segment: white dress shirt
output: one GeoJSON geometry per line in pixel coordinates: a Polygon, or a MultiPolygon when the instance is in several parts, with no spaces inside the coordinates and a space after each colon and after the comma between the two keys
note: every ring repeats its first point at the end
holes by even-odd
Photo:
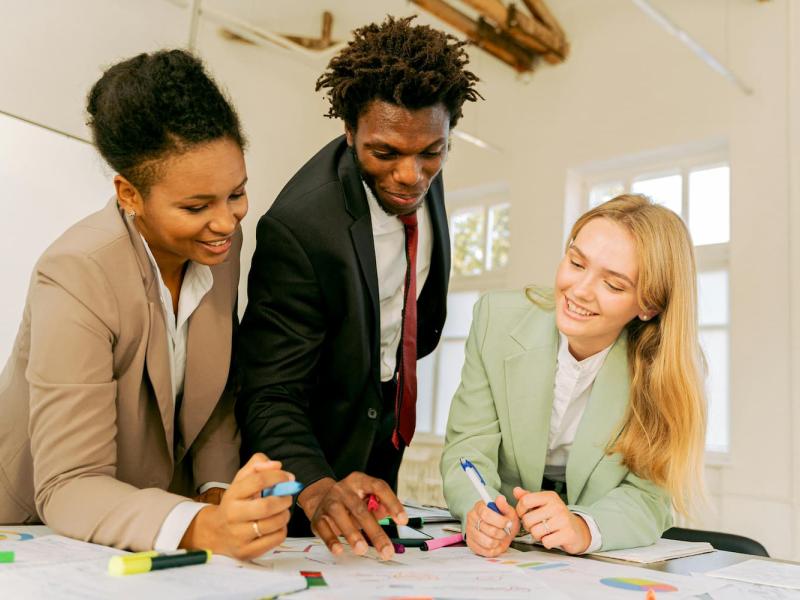
{"type": "MultiPolygon", "coordinates": [[[[553,405],[551,414],[544,476],[554,481],[566,481],[566,464],[581,420],[589,400],[595,379],[602,366],[611,346],[581,361],[576,360],[570,352],[567,337],[559,331],[559,345],[555,380],[553,405]]],[[[602,546],[601,534],[593,518],[587,514],[576,512],[586,522],[591,534],[591,543],[585,552],[594,552],[602,546]]]]}
{"type": "MultiPolygon", "coordinates": [[[[395,216],[389,215],[383,210],[367,185],[364,184],[370,212],[376,259],[380,313],[380,373],[381,381],[389,381],[395,373],[397,352],[401,336],[402,316],[406,272],[408,263],[406,257],[404,224],[395,216]]],[[[430,268],[432,252],[432,227],[428,211],[424,202],[417,210],[418,230],[416,265],[416,293],[418,298],[427,278],[430,268]]]]}
{"type": "MultiPolygon", "coordinates": [[[[186,364],[186,357],[188,330],[188,320],[213,285],[213,276],[210,267],[189,260],[179,294],[177,317],[174,312],[171,293],[165,284],[153,255],[146,241],[142,238],[149,261],[157,279],[167,334],[167,341],[171,378],[173,402],[177,401],[178,396],[183,392],[186,364]]],[[[158,550],[176,550],[194,516],[207,504],[187,500],[176,505],[164,520],[154,543],[154,548],[158,550]]],[[[200,494],[211,487],[227,487],[227,483],[207,482],[198,490],[200,494]]]]}

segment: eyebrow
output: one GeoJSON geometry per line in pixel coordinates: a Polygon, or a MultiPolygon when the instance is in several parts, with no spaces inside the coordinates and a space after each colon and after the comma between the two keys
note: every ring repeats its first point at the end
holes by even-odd
{"type": "MultiPolygon", "coordinates": [[[[624,280],[628,282],[632,287],[636,287],[636,284],[627,276],[622,273],[614,271],[609,269],[603,268],[603,272],[612,276],[614,276],[624,280]]],[[[569,247],[571,249],[575,251],[582,258],[588,262],[589,260],[586,256],[573,242],[569,247]]]]}
{"type": "MultiPolygon", "coordinates": [[[[387,151],[385,150],[400,154],[404,154],[401,150],[385,142],[377,141],[379,142],[366,142],[363,146],[367,149],[377,149],[387,151]]],[[[446,139],[442,137],[436,140],[424,148],[421,152],[427,151],[434,147],[445,143],[446,139]]]]}
{"type": "MultiPolygon", "coordinates": [[[[204,200],[208,201],[215,200],[218,196],[211,194],[197,194],[185,197],[184,200],[204,200]]],[[[245,185],[248,180],[247,175],[242,182],[233,188],[233,191],[245,185]]]]}

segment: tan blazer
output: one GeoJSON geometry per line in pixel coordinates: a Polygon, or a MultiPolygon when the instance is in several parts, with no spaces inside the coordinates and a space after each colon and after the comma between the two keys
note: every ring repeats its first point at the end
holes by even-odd
{"type": "Polygon", "coordinates": [[[112,200],[105,208],[72,226],[46,250],[34,269],[23,318],[9,361],[0,377],[0,523],[43,522],[63,535],[107,545],[138,550],[151,548],[165,518],[175,505],[196,494],[197,486],[209,481],[230,482],[239,465],[239,437],[233,414],[233,385],[228,383],[239,272],[240,230],[227,260],[212,268],[213,285],[189,320],[184,394],[177,416],[173,401],[166,331],[157,282],[141,239],[112,200]]]}

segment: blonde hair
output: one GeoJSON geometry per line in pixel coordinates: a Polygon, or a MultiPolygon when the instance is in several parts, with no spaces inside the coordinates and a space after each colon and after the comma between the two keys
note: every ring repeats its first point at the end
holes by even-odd
{"type": "MultiPolygon", "coordinates": [[[[629,404],[617,436],[609,442],[606,452],[621,454],[623,463],[634,473],[664,488],[671,496],[675,509],[686,515],[695,500],[703,497],[702,468],[706,423],[706,403],[703,385],[705,362],[698,342],[696,276],[693,247],[685,224],[673,211],[653,203],[643,195],[621,195],[594,208],[580,217],[572,228],[567,245],[573,241],[584,226],[593,219],[606,218],[624,227],[633,237],[636,249],[638,266],[637,300],[643,310],[657,312],[655,317],[646,321],[635,318],[628,325],[628,359],[631,378],[629,404]]],[[[550,303],[540,288],[530,287],[525,292],[531,300],[544,306],[550,303]]]]}

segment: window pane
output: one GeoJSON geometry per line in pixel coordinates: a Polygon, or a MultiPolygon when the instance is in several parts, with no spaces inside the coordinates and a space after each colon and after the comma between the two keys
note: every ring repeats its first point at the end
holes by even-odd
{"type": "Polygon", "coordinates": [[[451,402],[453,396],[458,387],[465,355],[464,346],[464,341],[442,341],[437,351],[439,355],[438,370],[438,376],[436,390],[437,405],[436,410],[436,434],[444,435],[451,402]]]}
{"type": "Polygon", "coordinates": [[[669,176],[639,180],[634,182],[632,186],[632,192],[647,195],[656,203],[665,206],[680,215],[682,214],[682,175],[671,175],[669,176]]]}
{"type": "Polygon", "coordinates": [[[695,245],[726,243],[730,240],[730,187],[729,182],[731,169],[727,166],[691,172],[689,176],[689,227],[695,245]]]}
{"type": "Polygon", "coordinates": [[[622,182],[612,182],[595,185],[591,188],[589,198],[589,203],[590,209],[602,203],[624,193],[625,189],[622,182]]]}
{"type": "Polygon", "coordinates": [[[708,364],[708,376],[706,382],[706,389],[708,404],[708,425],[706,439],[706,449],[714,451],[727,452],[729,443],[728,419],[729,403],[729,393],[728,356],[729,334],[727,330],[701,330],[700,335],[701,344],[708,364]]]}
{"type": "Polygon", "coordinates": [[[447,338],[459,337],[463,339],[467,337],[472,320],[473,308],[475,304],[480,296],[480,292],[476,291],[470,291],[468,292],[452,292],[448,294],[447,301],[447,318],[442,333],[442,337],[447,338]]]}
{"type": "Polygon", "coordinates": [[[455,275],[467,276],[480,274],[483,269],[484,249],[484,217],[482,207],[457,213],[451,218],[451,230],[453,238],[453,271],[455,275]]]}
{"type": "Polygon", "coordinates": [[[699,321],[700,325],[724,325],[728,323],[729,316],[728,303],[728,271],[711,271],[698,273],[698,297],[699,321]]]}
{"type": "Polygon", "coordinates": [[[428,433],[432,432],[432,414],[433,400],[434,370],[436,362],[436,352],[433,352],[424,358],[417,361],[417,390],[416,413],[416,431],[428,433]]]}
{"type": "Polygon", "coordinates": [[[489,223],[488,228],[489,234],[489,238],[487,262],[487,269],[492,270],[504,267],[508,264],[510,248],[510,204],[503,204],[490,207],[489,212],[489,223]]]}

